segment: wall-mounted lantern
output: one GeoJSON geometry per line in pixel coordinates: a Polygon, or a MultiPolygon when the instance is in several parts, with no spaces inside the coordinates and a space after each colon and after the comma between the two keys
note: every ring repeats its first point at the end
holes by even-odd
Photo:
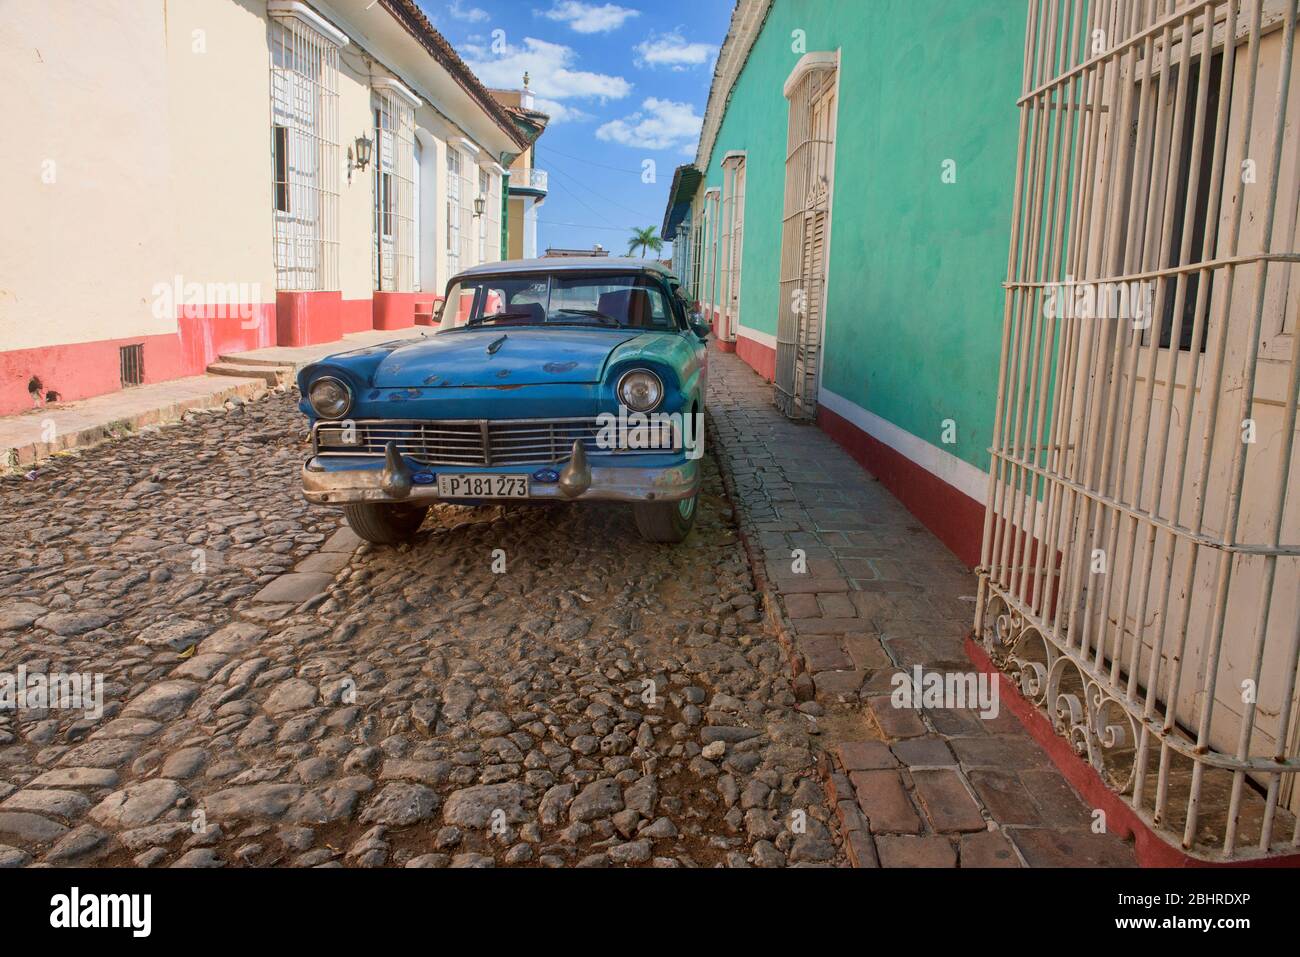
{"type": "Polygon", "coordinates": [[[347,156],[348,181],[351,182],[353,169],[365,172],[372,158],[373,141],[363,134],[355,139],[354,145],[348,147],[347,156]]]}
{"type": "Polygon", "coordinates": [[[486,207],[486,200],[482,197],[477,197],[474,201],[474,217],[480,217],[484,214],[486,207]]]}

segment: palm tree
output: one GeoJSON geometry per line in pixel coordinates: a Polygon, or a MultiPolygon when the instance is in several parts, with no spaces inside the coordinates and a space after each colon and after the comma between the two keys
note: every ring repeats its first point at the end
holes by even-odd
{"type": "Polygon", "coordinates": [[[661,252],[663,245],[663,240],[657,235],[656,227],[652,226],[644,229],[634,228],[629,243],[628,256],[633,256],[639,248],[643,258],[647,251],[661,252]]]}

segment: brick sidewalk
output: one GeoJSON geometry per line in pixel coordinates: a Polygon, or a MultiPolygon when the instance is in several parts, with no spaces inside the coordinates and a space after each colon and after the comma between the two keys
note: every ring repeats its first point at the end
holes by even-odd
{"type": "Polygon", "coordinates": [[[772,406],[771,387],[734,355],[715,350],[710,353],[710,440],[728,475],[752,557],[762,564],[767,590],[780,610],[779,622],[803,667],[802,692],[826,707],[822,722],[835,766],[826,768],[831,800],[836,801],[851,857],[861,866],[1134,866],[1132,847],[1113,836],[1091,833],[1092,813],[1004,705],[998,717],[986,720],[971,710],[903,710],[891,705],[893,674],[922,666],[928,671],[972,673],[975,669],[962,648],[973,621],[976,578],[878,482],[818,428],[789,422],[772,406]],[[793,572],[794,550],[803,550],[807,570],[793,572]]]}

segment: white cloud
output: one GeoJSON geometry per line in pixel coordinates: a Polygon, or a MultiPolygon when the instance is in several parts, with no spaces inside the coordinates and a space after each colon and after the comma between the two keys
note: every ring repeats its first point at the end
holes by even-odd
{"type": "Polygon", "coordinates": [[[549,11],[534,10],[535,15],[541,15],[553,21],[568,23],[573,30],[579,33],[588,34],[610,32],[619,28],[629,19],[639,16],[639,11],[609,3],[598,5],[577,0],[557,0],[549,11]]]}
{"type": "Polygon", "coordinates": [[[482,22],[490,19],[487,11],[477,7],[464,8],[460,0],[452,0],[448,7],[448,11],[454,19],[475,23],[482,22]]]}
{"type": "Polygon", "coordinates": [[[530,74],[530,86],[537,98],[537,108],[550,114],[553,122],[587,120],[593,118],[568,101],[590,101],[602,103],[627,97],[633,87],[623,77],[574,69],[577,59],[576,51],[567,46],[527,37],[521,46],[507,45],[498,55],[482,45],[466,44],[461,51],[471,69],[488,87],[518,89],[526,72],[530,74]]]}
{"type": "Polygon", "coordinates": [[[717,51],[717,46],[701,42],[688,42],[678,30],[663,34],[653,34],[634,48],[637,66],[653,68],[663,66],[679,72],[710,63],[717,51]]]}
{"type": "Polygon", "coordinates": [[[697,140],[702,126],[702,118],[690,103],[682,103],[650,97],[643,102],[642,109],[624,118],[603,124],[595,131],[598,139],[641,149],[658,150],[676,150],[682,153],[697,140]]]}
{"type": "Polygon", "coordinates": [[[569,106],[555,100],[539,97],[535,99],[535,108],[546,114],[550,117],[550,125],[566,122],[584,122],[594,119],[593,115],[573,106],[569,106]]]}

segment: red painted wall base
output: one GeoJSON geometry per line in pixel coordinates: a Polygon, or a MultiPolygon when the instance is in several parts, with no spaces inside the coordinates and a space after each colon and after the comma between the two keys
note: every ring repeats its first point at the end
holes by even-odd
{"type": "Polygon", "coordinates": [[[377,330],[394,330],[412,327],[415,323],[416,293],[376,291],[373,295],[373,328],[377,330]]]}
{"type": "Polygon", "coordinates": [[[373,330],[373,307],[371,299],[362,299],[352,300],[342,299],[340,306],[340,327],[343,335],[373,330]]]}
{"type": "Polygon", "coordinates": [[[303,346],[339,340],[342,336],[342,297],[339,291],[314,291],[310,292],[278,292],[276,306],[277,330],[277,344],[283,346],[303,346]]]}
{"type": "Polygon", "coordinates": [[[40,382],[42,395],[55,392],[60,402],[71,402],[121,390],[120,347],[142,345],[144,385],[200,374],[223,353],[245,351],[275,344],[276,306],[271,303],[232,305],[187,306],[177,320],[177,332],[63,344],[0,352],[0,416],[19,413],[35,407],[27,387],[34,377],[40,382]]]}
{"type": "Polygon", "coordinates": [[[848,420],[820,405],[816,416],[819,427],[869,471],[965,564],[972,569],[979,564],[982,541],[984,510],[982,505],[889,446],[876,439],[848,420]]]}
{"type": "Polygon", "coordinates": [[[1108,832],[1134,841],[1135,856],[1141,867],[1236,867],[1247,866],[1300,867],[1300,854],[1252,861],[1212,862],[1189,856],[1181,848],[1170,845],[1153,831],[1119,794],[1107,787],[1095,770],[1077,754],[1067,740],[1056,734],[1047,718],[1022,696],[1014,683],[995,667],[983,647],[969,635],[965,643],[966,654],[981,672],[994,676],[999,682],[1000,702],[1008,707],[1033,739],[1046,751],[1055,765],[1090,807],[1104,810],[1108,832]]]}
{"type": "Polygon", "coordinates": [[[182,375],[199,375],[220,355],[268,347],[276,344],[276,307],[274,303],[254,304],[242,310],[243,315],[233,314],[225,307],[207,306],[197,315],[192,314],[178,317],[178,334],[182,363],[182,375]]]}
{"type": "Polygon", "coordinates": [[[120,346],[143,345],[144,381],[149,384],[185,375],[178,336],[173,333],[81,343],[74,343],[0,352],[0,415],[19,413],[35,407],[28,387],[33,377],[39,380],[42,398],[48,392],[57,393],[57,401],[68,402],[104,394],[121,389],[120,346]]]}
{"type": "Polygon", "coordinates": [[[741,333],[735,341],[735,353],[768,382],[774,381],[775,373],[776,354],[775,350],[753,339],[746,337],[741,333]]]}

